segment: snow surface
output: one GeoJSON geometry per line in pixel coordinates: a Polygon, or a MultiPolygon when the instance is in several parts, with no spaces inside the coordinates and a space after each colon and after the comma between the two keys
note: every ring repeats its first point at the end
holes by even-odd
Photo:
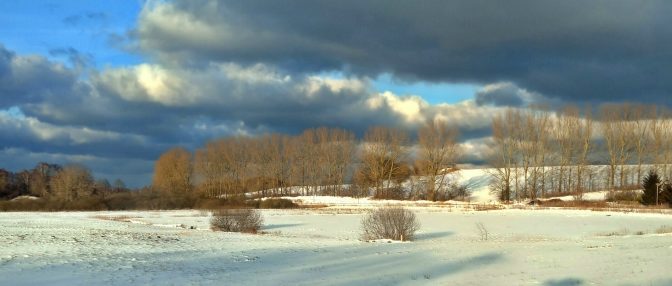
{"type": "MultiPolygon", "coordinates": [[[[458,186],[466,186],[470,195],[468,198],[469,202],[486,203],[495,203],[498,201],[495,195],[490,190],[489,184],[492,177],[491,173],[492,169],[464,169],[446,174],[444,180],[445,188],[452,183],[458,186]]],[[[304,194],[313,192],[302,186],[293,186],[286,188],[283,193],[280,189],[272,189],[261,191],[245,193],[248,198],[255,198],[263,193],[270,194],[290,194],[293,196],[300,196],[309,197],[304,194]]],[[[413,182],[417,183],[421,181],[425,182],[430,179],[425,176],[416,176],[414,181],[408,180],[401,184],[400,188],[407,193],[411,192],[413,182]]],[[[318,193],[322,191],[327,186],[317,186],[318,193]]],[[[344,185],[339,185],[339,187],[346,189],[351,186],[346,184],[344,185]]],[[[382,184],[387,186],[387,180],[382,184]]],[[[435,181],[439,181],[438,175],[435,181]]],[[[422,186],[415,186],[416,188],[422,186]]]]}
{"type": "Polygon", "coordinates": [[[215,232],[208,230],[209,214],[199,211],[64,212],[60,213],[0,213],[0,285],[594,285],[672,285],[672,275],[669,270],[672,253],[672,234],[658,234],[656,230],[664,226],[672,226],[672,215],[567,210],[519,210],[513,209],[477,212],[438,208],[413,208],[422,224],[416,241],[408,243],[363,242],[359,240],[359,224],[364,208],[344,208],[264,210],[264,235],[215,232]],[[483,241],[476,225],[479,221],[489,230],[489,240],[483,241]]]}

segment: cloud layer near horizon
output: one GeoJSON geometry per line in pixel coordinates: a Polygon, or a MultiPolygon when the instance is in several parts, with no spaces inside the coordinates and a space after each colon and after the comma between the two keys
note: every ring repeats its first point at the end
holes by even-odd
{"type": "MultiPolygon", "coordinates": [[[[0,53],[5,55],[0,63],[5,69],[0,76],[4,95],[0,103],[0,132],[13,135],[3,139],[4,154],[0,155],[9,158],[33,158],[40,154],[47,158],[55,158],[60,162],[95,162],[113,164],[127,160],[139,160],[147,175],[152,171],[147,169],[160,153],[173,146],[179,145],[194,149],[213,138],[232,135],[256,135],[268,132],[296,134],[307,128],[324,126],[345,128],[361,135],[371,125],[397,126],[412,131],[428,120],[443,119],[461,128],[465,139],[477,139],[487,135],[490,116],[497,107],[477,104],[473,101],[451,104],[431,105],[418,96],[401,96],[388,92],[376,92],[367,78],[340,78],[290,73],[262,64],[244,67],[234,63],[212,63],[204,67],[188,68],[167,65],[149,64],[107,69],[80,74],[74,69],[38,56],[20,55],[0,47],[0,53]]],[[[104,176],[110,167],[93,164],[92,168],[104,176]]],[[[19,164],[20,168],[31,167],[19,164]]]]}

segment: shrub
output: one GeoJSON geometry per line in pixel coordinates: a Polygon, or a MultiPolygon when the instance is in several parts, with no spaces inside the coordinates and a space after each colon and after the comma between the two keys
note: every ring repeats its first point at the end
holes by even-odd
{"type": "Polygon", "coordinates": [[[414,239],[415,232],[419,229],[420,225],[416,218],[415,214],[411,211],[399,206],[385,206],[370,211],[365,215],[361,222],[362,230],[362,237],[364,240],[385,239],[399,240],[402,241],[406,240],[410,241],[414,239]]]}
{"type": "Polygon", "coordinates": [[[398,187],[391,187],[389,188],[384,188],[378,192],[375,192],[373,197],[374,199],[389,200],[403,200],[407,199],[402,188],[398,187]]]}
{"type": "Polygon", "coordinates": [[[436,197],[435,196],[436,201],[443,201],[454,200],[463,201],[469,197],[468,185],[459,185],[455,183],[450,183],[446,188],[444,192],[437,192],[436,197]]]}
{"type": "Polygon", "coordinates": [[[627,191],[616,191],[608,193],[607,192],[606,201],[613,202],[638,202],[641,200],[640,196],[637,191],[635,191],[629,190],[631,191],[625,190],[627,191]]]}
{"type": "Polygon", "coordinates": [[[252,209],[221,209],[214,212],[210,222],[212,230],[218,231],[233,232],[257,233],[262,226],[263,222],[263,219],[259,211],[252,209]]]}
{"type": "Polygon", "coordinates": [[[264,200],[259,203],[259,208],[272,209],[279,209],[294,208],[298,206],[292,201],[288,199],[279,199],[271,198],[273,199],[268,199],[264,200]]]}
{"type": "Polygon", "coordinates": [[[230,205],[230,203],[228,200],[219,198],[199,198],[196,203],[195,207],[196,209],[207,210],[218,209],[228,205],[230,205]]]}
{"type": "Polygon", "coordinates": [[[0,201],[0,211],[37,211],[45,209],[46,201],[42,199],[36,200],[30,200],[8,201],[0,201]]]}
{"type": "Polygon", "coordinates": [[[664,225],[665,226],[662,226],[657,229],[656,229],[655,233],[659,234],[663,234],[672,233],[672,227],[664,225]]]}
{"type": "Polygon", "coordinates": [[[61,209],[65,210],[86,211],[94,211],[107,210],[107,207],[102,199],[94,196],[84,197],[70,202],[60,201],[61,209]]]}
{"type": "Polygon", "coordinates": [[[341,193],[342,196],[354,197],[356,198],[365,197],[369,196],[370,191],[368,186],[364,186],[357,184],[353,184],[349,186],[349,188],[344,189],[341,193]]]}

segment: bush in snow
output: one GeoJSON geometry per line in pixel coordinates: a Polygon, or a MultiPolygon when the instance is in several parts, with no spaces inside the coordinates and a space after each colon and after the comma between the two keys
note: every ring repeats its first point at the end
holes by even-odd
{"type": "Polygon", "coordinates": [[[259,211],[252,209],[221,209],[212,213],[213,215],[210,221],[211,229],[218,231],[234,232],[255,233],[262,227],[263,219],[259,211]]]}
{"type": "Polygon", "coordinates": [[[395,186],[397,187],[383,188],[379,191],[374,193],[374,199],[389,200],[403,200],[407,199],[407,197],[404,191],[400,186],[395,186]]]}
{"type": "Polygon", "coordinates": [[[362,232],[362,237],[364,240],[387,239],[406,241],[410,241],[414,239],[415,232],[420,228],[420,224],[417,220],[415,214],[411,211],[399,206],[385,206],[370,211],[365,215],[361,222],[362,232]]]}
{"type": "MultiPolygon", "coordinates": [[[[640,195],[638,192],[629,190],[624,190],[626,191],[617,191],[611,192],[606,195],[606,201],[611,202],[637,202],[641,201],[640,195]]],[[[654,203],[655,201],[655,197],[654,198],[654,203]]],[[[655,196],[655,192],[654,195],[655,196]]]]}
{"type": "Polygon", "coordinates": [[[259,203],[259,208],[270,209],[280,209],[295,208],[299,206],[294,203],[294,202],[288,199],[274,198],[270,198],[264,200],[259,203]]]}

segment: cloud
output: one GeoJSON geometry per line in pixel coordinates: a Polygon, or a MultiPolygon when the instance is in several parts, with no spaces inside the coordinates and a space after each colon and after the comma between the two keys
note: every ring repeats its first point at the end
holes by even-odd
{"type": "Polygon", "coordinates": [[[509,106],[514,107],[523,107],[533,103],[543,101],[543,97],[541,95],[522,89],[510,82],[501,82],[499,83],[489,84],[480,89],[475,95],[475,102],[479,105],[509,106]]]}
{"type": "Polygon", "coordinates": [[[63,65],[58,63],[51,62],[42,57],[36,56],[17,56],[12,52],[0,45],[0,108],[7,108],[20,103],[26,103],[38,102],[45,98],[59,95],[60,94],[69,94],[80,88],[77,83],[77,74],[63,65]]]}
{"type": "Polygon", "coordinates": [[[474,82],[484,84],[496,82],[510,82],[522,88],[565,101],[648,101],[671,104],[672,71],[668,68],[672,55],[660,49],[672,45],[672,32],[667,26],[672,3],[665,1],[543,1],[527,0],[508,2],[504,4],[484,0],[468,1],[423,0],[422,5],[406,1],[343,1],[329,3],[301,0],[274,2],[256,0],[244,1],[178,1],[152,2],[143,9],[134,33],[138,48],[147,55],[167,64],[182,64],[237,63],[245,66],[261,63],[300,73],[311,73],[334,70],[372,77],[386,72],[403,79],[442,82],[474,82]]]}
{"type": "Polygon", "coordinates": [[[266,130],[293,133],[298,133],[304,129],[319,126],[341,127],[352,130],[361,135],[371,125],[396,126],[413,130],[428,120],[439,118],[449,121],[471,132],[489,126],[489,114],[493,107],[482,107],[470,102],[453,105],[431,105],[419,96],[400,96],[389,92],[377,93],[366,78],[336,78],[288,74],[274,68],[260,64],[246,67],[234,64],[211,64],[201,69],[170,68],[162,66],[142,64],[137,66],[104,71],[93,80],[103,94],[129,104],[147,104],[165,111],[163,118],[169,118],[173,115],[183,118],[200,119],[214,121],[240,121],[253,130],[266,130]]]}
{"type": "Polygon", "coordinates": [[[465,164],[472,165],[479,165],[481,166],[489,164],[489,157],[494,151],[492,148],[494,145],[492,141],[492,137],[482,137],[484,138],[479,138],[465,141],[458,145],[462,153],[460,160],[460,162],[465,164]]]}
{"type": "MultiPolygon", "coordinates": [[[[38,56],[18,55],[5,49],[0,49],[1,63],[6,69],[0,76],[2,95],[0,114],[0,133],[13,135],[4,137],[0,141],[4,151],[15,150],[31,154],[28,158],[42,157],[37,161],[49,161],[54,156],[63,161],[86,158],[97,165],[88,165],[97,173],[108,173],[114,164],[123,159],[151,162],[167,149],[178,145],[193,149],[201,147],[206,140],[229,135],[255,135],[271,132],[298,134],[304,129],[322,126],[346,128],[361,136],[370,126],[377,125],[400,127],[412,132],[427,120],[442,119],[461,129],[466,140],[488,136],[491,115],[500,107],[478,105],[473,101],[450,104],[433,105],[416,95],[401,96],[393,93],[375,91],[369,78],[351,77],[335,77],[290,73],[282,69],[264,64],[246,65],[231,63],[212,63],[202,67],[182,67],[148,63],[124,67],[113,67],[100,70],[77,70],[38,56]]],[[[151,173],[151,164],[141,163],[147,168],[140,173],[151,173]]]]}
{"type": "Polygon", "coordinates": [[[82,69],[92,65],[94,62],[94,58],[92,54],[88,53],[82,53],[76,49],[72,47],[65,48],[55,48],[49,50],[49,55],[56,57],[64,57],[69,60],[72,65],[79,69],[82,69]]]}

